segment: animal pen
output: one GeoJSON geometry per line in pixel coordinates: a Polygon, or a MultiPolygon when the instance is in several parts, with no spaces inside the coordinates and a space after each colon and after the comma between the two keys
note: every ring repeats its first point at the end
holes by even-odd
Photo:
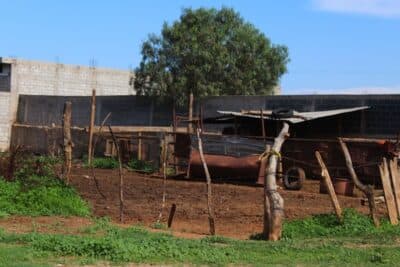
{"type": "MultiPolygon", "coordinates": [[[[399,141],[395,136],[400,128],[392,125],[381,132],[390,131],[381,135],[373,123],[377,112],[376,99],[364,99],[359,103],[352,97],[346,107],[341,106],[319,109],[317,97],[310,106],[314,111],[306,111],[302,105],[291,107],[286,105],[291,98],[277,97],[278,103],[268,104],[269,98],[259,106],[257,97],[247,102],[227,97],[220,97],[222,105],[215,107],[216,97],[192,105],[188,112],[183,108],[176,108],[170,104],[158,104],[156,100],[143,97],[96,97],[91,98],[79,97],[56,97],[24,96],[20,98],[17,119],[12,131],[12,146],[23,146],[38,154],[65,155],[65,130],[61,117],[65,101],[72,101],[70,134],[73,145],[72,158],[99,156],[113,156],[118,158],[120,163],[120,213],[122,221],[124,204],[122,164],[133,158],[150,161],[160,169],[158,177],[163,178],[162,209],[165,208],[167,168],[173,170],[172,178],[186,180],[207,180],[208,196],[207,202],[210,227],[214,224],[213,209],[217,208],[211,200],[211,181],[264,186],[263,211],[259,216],[264,217],[264,233],[272,240],[279,239],[281,229],[270,229],[271,225],[281,224],[283,214],[276,211],[283,211],[283,202],[280,195],[285,191],[301,190],[306,180],[320,180],[319,192],[328,193],[339,220],[341,220],[341,208],[336,194],[352,196],[354,186],[361,192],[369,206],[372,217],[376,223],[376,200],[383,194],[391,223],[396,224],[400,211],[400,185],[397,168],[399,141]],[[283,190],[274,182],[275,178],[282,184],[283,190]],[[43,105],[37,106],[38,101],[44,101],[43,105]],[[93,109],[93,102],[98,106],[93,109]]],[[[173,204],[172,215],[180,208],[173,204]]],[[[215,224],[218,231],[218,215],[215,224]]],[[[299,97],[300,101],[310,101],[299,97]]]]}

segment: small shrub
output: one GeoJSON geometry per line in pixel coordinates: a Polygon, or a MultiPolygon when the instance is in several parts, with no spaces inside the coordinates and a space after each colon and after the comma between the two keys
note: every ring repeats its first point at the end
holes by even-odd
{"type": "MultiPolygon", "coordinates": [[[[119,167],[119,163],[118,160],[112,157],[96,157],[92,159],[92,164],[94,168],[105,169],[115,169],[119,167]]],[[[86,160],[84,164],[84,165],[87,169],[89,166],[87,160],[86,160]]]]}
{"type": "Polygon", "coordinates": [[[155,166],[152,163],[152,162],[141,160],[135,159],[131,159],[128,164],[128,167],[133,170],[137,171],[141,171],[147,173],[154,173],[156,170],[155,166]]]}

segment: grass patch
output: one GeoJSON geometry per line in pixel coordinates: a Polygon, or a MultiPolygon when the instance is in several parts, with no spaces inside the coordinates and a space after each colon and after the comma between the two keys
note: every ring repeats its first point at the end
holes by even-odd
{"type": "Polygon", "coordinates": [[[364,223],[362,215],[347,211],[348,224],[352,220],[358,227],[340,226],[334,225],[329,215],[316,216],[310,225],[310,219],[306,219],[302,225],[299,221],[285,223],[285,231],[283,240],[277,242],[255,241],[241,241],[217,236],[194,240],[178,238],[166,233],[152,233],[138,227],[124,228],[119,228],[113,225],[107,220],[97,220],[95,224],[85,231],[85,235],[76,236],[70,235],[42,234],[36,233],[17,235],[0,232],[0,244],[23,244],[37,253],[48,253],[53,257],[77,257],[82,260],[95,261],[110,261],[116,263],[128,262],[162,264],[179,264],[183,263],[213,265],[217,266],[234,264],[263,266],[268,265],[333,265],[338,266],[349,265],[372,266],[379,264],[396,265],[400,258],[399,244],[396,240],[400,237],[400,227],[385,225],[375,230],[368,229],[358,230],[364,223]],[[304,232],[317,228],[337,229],[323,232],[312,231],[308,236],[292,229],[305,227],[304,232]],[[346,236],[346,230],[339,230],[335,227],[348,228],[346,236]]]}
{"type": "Polygon", "coordinates": [[[68,216],[72,215],[81,216],[88,216],[90,212],[88,205],[77,193],[73,188],[64,184],[64,182],[57,178],[55,173],[56,165],[60,163],[59,159],[44,157],[29,157],[18,163],[18,168],[14,175],[12,181],[7,181],[0,177],[0,217],[4,217],[10,215],[27,215],[31,216],[50,215],[61,215],[68,216]]]}

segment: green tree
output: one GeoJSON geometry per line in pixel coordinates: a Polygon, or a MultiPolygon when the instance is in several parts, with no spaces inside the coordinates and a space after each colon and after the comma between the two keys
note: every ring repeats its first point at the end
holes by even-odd
{"type": "Polygon", "coordinates": [[[160,37],[153,34],[142,45],[142,59],[139,66],[135,70],[135,87],[139,95],[145,95],[167,97],[174,97],[178,104],[185,103],[191,91],[196,97],[226,95],[269,95],[278,83],[280,78],[287,70],[286,65],[289,61],[287,47],[280,45],[273,45],[268,38],[251,24],[245,21],[237,12],[229,8],[223,8],[219,10],[202,8],[198,9],[184,9],[179,21],[175,21],[172,25],[164,23],[160,37]]]}

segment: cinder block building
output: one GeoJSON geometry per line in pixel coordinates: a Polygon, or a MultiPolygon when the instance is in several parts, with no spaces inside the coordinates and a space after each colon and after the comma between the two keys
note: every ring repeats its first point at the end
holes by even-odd
{"type": "Polygon", "coordinates": [[[16,118],[19,95],[49,95],[72,96],[88,96],[92,94],[92,89],[96,89],[97,95],[135,95],[135,91],[132,83],[133,73],[129,71],[85,66],[71,65],[7,58],[0,58],[0,152],[8,149],[10,142],[10,137],[12,125],[16,118]]]}

